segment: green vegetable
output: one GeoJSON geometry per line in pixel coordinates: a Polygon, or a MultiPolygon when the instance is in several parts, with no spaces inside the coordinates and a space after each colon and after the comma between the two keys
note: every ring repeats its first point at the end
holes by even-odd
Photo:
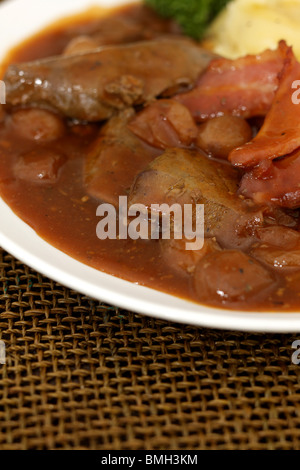
{"type": "Polygon", "coordinates": [[[144,0],[146,4],[156,10],[158,14],[166,18],[173,18],[183,29],[184,33],[198,40],[202,37],[207,27],[217,15],[225,6],[231,0],[144,0]]]}

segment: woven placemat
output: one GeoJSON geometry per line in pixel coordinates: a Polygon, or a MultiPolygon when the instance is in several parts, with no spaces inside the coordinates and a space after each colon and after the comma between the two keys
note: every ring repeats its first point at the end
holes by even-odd
{"type": "Polygon", "coordinates": [[[160,321],[105,305],[70,290],[38,274],[5,252],[0,251],[0,338],[6,346],[6,364],[0,364],[0,449],[14,450],[21,449],[176,450],[233,449],[300,449],[300,367],[292,363],[292,342],[299,338],[295,335],[271,335],[216,331],[160,321]]]}

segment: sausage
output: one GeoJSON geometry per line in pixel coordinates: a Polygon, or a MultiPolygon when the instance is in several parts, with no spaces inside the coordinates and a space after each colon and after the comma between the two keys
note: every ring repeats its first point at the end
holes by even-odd
{"type": "Polygon", "coordinates": [[[65,129],[64,123],[60,117],[46,110],[35,108],[21,109],[14,112],[11,118],[15,132],[27,139],[39,142],[49,142],[58,139],[63,136],[65,129]]]}
{"type": "Polygon", "coordinates": [[[251,140],[252,136],[252,131],[250,125],[242,118],[228,114],[209,120],[200,126],[197,138],[197,145],[208,154],[216,158],[227,159],[230,151],[242,145],[251,140]]]}

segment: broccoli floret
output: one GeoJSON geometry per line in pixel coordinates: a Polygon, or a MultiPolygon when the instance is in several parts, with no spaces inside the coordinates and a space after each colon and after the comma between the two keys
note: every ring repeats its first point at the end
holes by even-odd
{"type": "Polygon", "coordinates": [[[144,0],[146,4],[156,10],[158,14],[166,18],[173,18],[183,29],[184,33],[198,40],[202,37],[207,27],[215,17],[230,0],[144,0]]]}

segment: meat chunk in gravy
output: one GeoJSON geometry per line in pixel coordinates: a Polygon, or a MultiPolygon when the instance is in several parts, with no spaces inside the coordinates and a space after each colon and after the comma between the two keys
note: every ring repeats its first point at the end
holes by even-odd
{"type": "Polygon", "coordinates": [[[171,147],[188,147],[193,144],[197,137],[198,129],[190,113],[186,107],[172,99],[161,99],[152,103],[135,116],[129,123],[130,130],[150,145],[158,148],[165,149],[171,147]]]}
{"type": "Polygon", "coordinates": [[[226,248],[235,247],[249,242],[249,236],[257,225],[262,224],[262,212],[249,208],[246,202],[236,197],[236,191],[238,187],[239,177],[238,172],[228,165],[222,164],[209,159],[203,154],[197,151],[176,148],[168,150],[149,164],[145,171],[138,175],[131,189],[129,199],[129,205],[136,204],[143,204],[149,211],[153,204],[166,204],[171,205],[175,203],[183,204],[204,204],[205,236],[209,238],[215,237],[221,246],[226,248]]]}
{"type": "Polygon", "coordinates": [[[5,76],[7,104],[13,106],[26,104],[51,107],[68,117],[88,121],[98,121],[108,119],[118,110],[122,110],[129,107],[146,103],[163,94],[172,94],[180,89],[193,86],[197,78],[210,62],[212,55],[198,46],[195,42],[187,39],[176,38],[172,39],[168,38],[109,47],[103,47],[87,53],[69,56],[59,56],[23,64],[11,65],[8,69],[5,76]]]}
{"type": "Polygon", "coordinates": [[[145,144],[128,129],[127,125],[129,120],[135,116],[133,109],[129,109],[114,117],[100,130],[98,138],[91,145],[86,155],[84,170],[84,181],[87,192],[92,196],[108,203],[118,206],[119,196],[128,194],[132,182],[138,173],[142,171],[159,153],[156,149],[150,147],[145,144]]]}
{"type": "Polygon", "coordinates": [[[214,238],[204,240],[204,243],[202,248],[198,250],[186,250],[186,243],[189,241],[184,238],[180,239],[171,239],[169,240],[160,239],[160,247],[161,255],[166,264],[174,269],[177,273],[192,275],[195,271],[196,267],[200,261],[210,253],[213,253],[222,250],[214,238]]]}
{"type": "Polygon", "coordinates": [[[153,39],[165,34],[180,34],[180,29],[173,21],[160,18],[153,10],[143,5],[136,5],[135,8],[131,8],[127,11],[123,9],[115,14],[95,20],[87,25],[74,28],[69,28],[68,33],[72,38],[65,49],[64,54],[71,55],[89,51],[98,47],[108,45],[113,45],[153,39]]]}
{"type": "Polygon", "coordinates": [[[267,292],[272,292],[276,287],[277,280],[275,275],[253,258],[240,251],[234,250],[225,250],[209,254],[203,258],[197,265],[194,275],[194,285],[197,292],[202,301],[206,301],[209,299],[220,300],[225,303],[228,302],[243,302],[267,292]]]}
{"type": "Polygon", "coordinates": [[[300,233],[293,229],[287,227],[274,225],[274,226],[261,228],[257,230],[258,243],[254,244],[251,251],[251,255],[267,266],[274,268],[277,270],[287,270],[289,271],[300,267],[300,233]]]}
{"type": "Polygon", "coordinates": [[[61,169],[66,160],[66,156],[58,152],[40,148],[40,149],[25,153],[19,157],[14,166],[14,176],[19,179],[31,183],[46,185],[52,185],[56,183],[61,169]]]}
{"type": "Polygon", "coordinates": [[[16,134],[27,139],[38,142],[50,142],[58,139],[64,135],[65,127],[63,120],[58,116],[46,110],[35,108],[31,108],[27,109],[20,109],[12,113],[11,117],[12,125],[16,134]]]}

